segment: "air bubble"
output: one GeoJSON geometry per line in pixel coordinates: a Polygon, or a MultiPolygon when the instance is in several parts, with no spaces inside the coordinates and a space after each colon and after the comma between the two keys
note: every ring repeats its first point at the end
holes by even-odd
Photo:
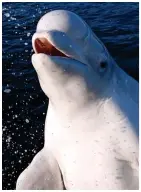
{"type": "Polygon", "coordinates": [[[10,14],[8,13],[3,14],[7,17],[10,17],[10,14]]]}

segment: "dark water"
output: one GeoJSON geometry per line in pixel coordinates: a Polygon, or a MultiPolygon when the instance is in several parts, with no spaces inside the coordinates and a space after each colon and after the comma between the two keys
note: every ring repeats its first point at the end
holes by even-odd
{"type": "Polygon", "coordinates": [[[15,183],[19,174],[31,161],[33,157],[43,146],[43,133],[45,117],[47,108],[48,100],[40,88],[37,76],[32,66],[31,61],[32,50],[31,43],[31,38],[36,29],[36,25],[41,16],[47,12],[56,9],[64,9],[73,11],[81,16],[91,27],[96,34],[104,43],[113,57],[123,69],[137,80],[139,77],[139,7],[138,3],[3,3],[3,63],[2,67],[3,73],[3,189],[15,189],[15,183]]]}

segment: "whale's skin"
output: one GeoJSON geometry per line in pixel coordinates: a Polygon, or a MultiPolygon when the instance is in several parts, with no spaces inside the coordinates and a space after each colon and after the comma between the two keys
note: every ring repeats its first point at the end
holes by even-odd
{"type": "Polygon", "coordinates": [[[49,105],[46,118],[45,127],[45,139],[44,148],[36,156],[28,167],[18,178],[16,189],[59,189],[84,190],[82,189],[118,190],[139,189],[139,98],[139,85],[134,79],[126,74],[115,62],[103,44],[92,31],[86,23],[78,16],[71,12],[63,10],[57,10],[48,13],[41,18],[37,26],[37,30],[32,39],[33,48],[36,52],[34,42],[37,37],[45,37],[57,48],[71,58],[64,58],[57,56],[50,56],[42,53],[32,55],[32,62],[37,73],[41,87],[44,92],[49,98],[49,105]]]}

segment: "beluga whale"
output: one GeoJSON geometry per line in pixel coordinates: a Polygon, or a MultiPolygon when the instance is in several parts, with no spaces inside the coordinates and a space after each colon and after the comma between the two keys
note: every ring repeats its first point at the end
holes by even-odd
{"type": "Polygon", "coordinates": [[[131,77],[118,66],[104,45],[90,28],[87,23],[74,13],[64,10],[54,10],[44,15],[39,21],[35,32],[32,38],[32,45],[35,52],[32,56],[32,63],[37,73],[40,85],[44,93],[49,99],[49,104],[45,122],[44,147],[33,159],[29,166],[20,174],[16,184],[16,189],[29,190],[55,189],[60,190],[124,190],[139,189],[139,92],[139,83],[131,77]]]}

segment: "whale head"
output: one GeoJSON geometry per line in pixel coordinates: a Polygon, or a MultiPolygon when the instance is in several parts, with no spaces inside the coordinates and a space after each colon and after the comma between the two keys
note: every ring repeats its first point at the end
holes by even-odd
{"type": "Polygon", "coordinates": [[[61,10],[56,10],[48,13],[43,16],[39,21],[37,25],[36,33],[32,36],[32,45],[35,52],[32,57],[32,62],[38,76],[41,87],[45,94],[48,96],[52,103],[59,102],[63,102],[79,104],[84,104],[88,102],[94,101],[100,97],[108,97],[108,91],[112,77],[113,73],[113,60],[109,54],[107,50],[103,44],[92,31],[89,27],[86,22],[82,20],[79,16],[69,11],[61,10]]]}

